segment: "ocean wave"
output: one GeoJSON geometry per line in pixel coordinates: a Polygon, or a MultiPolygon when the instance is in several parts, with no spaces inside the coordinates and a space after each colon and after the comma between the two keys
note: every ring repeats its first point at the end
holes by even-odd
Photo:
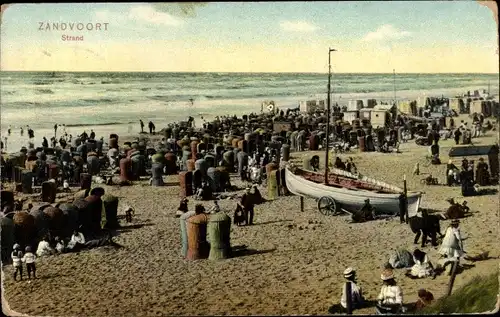
{"type": "Polygon", "coordinates": [[[121,81],[115,80],[103,80],[102,79],[101,84],[117,84],[121,83],[121,81]]]}
{"type": "Polygon", "coordinates": [[[70,124],[66,124],[66,127],[78,127],[97,126],[110,126],[114,125],[131,124],[136,122],[128,121],[130,122],[114,122],[96,123],[80,123],[70,124]]]}
{"type": "Polygon", "coordinates": [[[86,103],[110,103],[118,101],[117,99],[105,98],[101,98],[99,99],[81,99],[86,103]]]}
{"type": "Polygon", "coordinates": [[[37,89],[36,92],[42,94],[54,94],[54,92],[50,89],[37,89]]]}

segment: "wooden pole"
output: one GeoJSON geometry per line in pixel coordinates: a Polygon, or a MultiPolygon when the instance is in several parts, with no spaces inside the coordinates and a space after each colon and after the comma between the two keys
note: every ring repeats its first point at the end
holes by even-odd
{"type": "Polygon", "coordinates": [[[330,110],[331,78],[331,51],[332,51],[329,47],[328,60],[328,65],[329,69],[328,74],[327,98],[327,106],[326,104],[327,109],[326,113],[327,117],[326,134],[325,157],[325,162],[324,183],[328,185],[328,171],[329,155],[328,151],[329,145],[329,138],[330,130],[329,132],[330,118],[330,110]]]}
{"type": "Polygon", "coordinates": [[[404,202],[405,220],[406,224],[410,223],[409,222],[408,207],[407,189],[407,183],[406,176],[404,173],[404,202]]]}
{"type": "Polygon", "coordinates": [[[452,265],[451,274],[448,286],[447,295],[448,296],[450,296],[452,292],[453,287],[456,276],[456,271],[459,264],[459,260],[457,258],[457,261],[454,261],[452,265]]]}
{"type": "Polygon", "coordinates": [[[351,284],[350,282],[346,282],[346,305],[347,313],[348,315],[352,315],[352,297],[351,284]]]}
{"type": "Polygon", "coordinates": [[[304,197],[300,196],[300,208],[301,212],[304,212],[304,197]]]}

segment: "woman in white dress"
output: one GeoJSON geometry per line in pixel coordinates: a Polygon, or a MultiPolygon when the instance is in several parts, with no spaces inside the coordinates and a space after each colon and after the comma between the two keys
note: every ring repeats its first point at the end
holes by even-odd
{"type": "Polygon", "coordinates": [[[451,260],[457,260],[465,254],[462,241],[461,234],[459,228],[459,222],[458,218],[451,221],[451,225],[446,229],[445,235],[443,239],[442,244],[438,252],[438,253],[447,258],[451,260]]]}
{"type": "Polygon", "coordinates": [[[455,219],[451,221],[451,225],[447,229],[440,248],[438,253],[444,257],[439,263],[445,271],[448,265],[459,260],[465,253],[462,240],[461,235],[459,228],[459,219],[455,219]]]}
{"type": "Polygon", "coordinates": [[[416,249],[413,253],[413,259],[415,264],[412,267],[409,273],[411,277],[418,278],[423,278],[432,276],[435,277],[434,272],[433,266],[430,262],[426,253],[418,249],[416,249]]]}
{"type": "Polygon", "coordinates": [[[378,302],[376,305],[376,315],[392,314],[396,314],[405,312],[405,309],[403,305],[403,293],[401,288],[396,282],[394,278],[393,272],[391,269],[387,269],[382,272],[381,277],[383,285],[379,294],[377,298],[378,302]]]}

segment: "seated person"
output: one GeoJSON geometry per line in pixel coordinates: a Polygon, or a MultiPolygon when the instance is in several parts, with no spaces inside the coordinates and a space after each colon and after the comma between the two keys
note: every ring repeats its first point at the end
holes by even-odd
{"type": "Polygon", "coordinates": [[[378,302],[376,308],[377,314],[392,314],[402,312],[404,312],[403,301],[403,295],[401,287],[396,283],[392,270],[383,270],[385,271],[381,274],[381,278],[383,282],[383,285],[379,294],[377,298],[378,302]]]}
{"type": "Polygon", "coordinates": [[[407,276],[411,278],[420,278],[431,277],[435,278],[435,273],[432,265],[430,262],[426,253],[418,249],[413,252],[413,259],[415,263],[411,269],[408,273],[407,276]]]}
{"type": "Polygon", "coordinates": [[[414,261],[413,256],[410,252],[405,249],[400,248],[395,251],[395,252],[390,258],[388,263],[391,267],[395,269],[412,267],[414,265],[414,261]]]}
{"type": "Polygon", "coordinates": [[[351,298],[352,310],[361,308],[364,304],[364,298],[362,294],[362,289],[357,284],[356,277],[356,273],[353,268],[349,267],[344,272],[344,277],[346,281],[343,286],[341,299],[340,303],[343,309],[347,309],[347,298],[346,293],[347,287],[347,283],[350,283],[351,287],[351,298]]]}
{"type": "Polygon", "coordinates": [[[420,289],[418,292],[418,299],[415,305],[415,310],[418,311],[423,309],[426,307],[430,306],[434,300],[434,297],[432,293],[424,289],[420,289]]]}
{"type": "Polygon", "coordinates": [[[64,240],[59,238],[60,237],[56,237],[55,239],[56,243],[56,247],[55,248],[58,253],[64,253],[65,251],[65,245],[64,240]]]}
{"type": "Polygon", "coordinates": [[[352,221],[355,222],[363,222],[371,220],[374,220],[374,209],[372,205],[370,204],[370,200],[366,198],[364,206],[357,212],[352,214],[352,221]]]}
{"type": "Polygon", "coordinates": [[[36,253],[37,256],[39,257],[51,255],[55,253],[55,250],[52,248],[47,240],[49,239],[46,236],[42,238],[42,239],[39,243],[36,253]]]}
{"type": "Polygon", "coordinates": [[[72,235],[70,240],[67,245],[67,249],[70,250],[76,250],[84,247],[85,242],[85,238],[83,234],[84,233],[79,232],[76,230],[75,230],[72,235]]]}

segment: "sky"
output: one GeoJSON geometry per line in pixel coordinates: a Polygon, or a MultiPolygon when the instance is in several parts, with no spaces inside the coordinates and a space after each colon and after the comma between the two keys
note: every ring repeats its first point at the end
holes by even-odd
{"type": "Polygon", "coordinates": [[[16,70],[31,71],[131,71],[208,72],[328,72],[328,48],[337,49],[331,55],[333,73],[392,73],[394,68],[398,73],[499,73],[497,27],[492,10],[473,1],[409,1],[395,2],[343,1],[339,2],[303,2],[167,3],[133,3],[15,4],[2,9],[0,69],[6,71],[16,70]],[[64,41],[63,36],[84,36],[82,41],[64,41]],[[54,30],[52,25],[66,23],[67,31],[54,30]],[[77,30],[78,23],[83,23],[84,30],[77,30]],[[74,31],[68,30],[71,23],[74,31]],[[102,30],[96,30],[98,23],[102,30]]]}

